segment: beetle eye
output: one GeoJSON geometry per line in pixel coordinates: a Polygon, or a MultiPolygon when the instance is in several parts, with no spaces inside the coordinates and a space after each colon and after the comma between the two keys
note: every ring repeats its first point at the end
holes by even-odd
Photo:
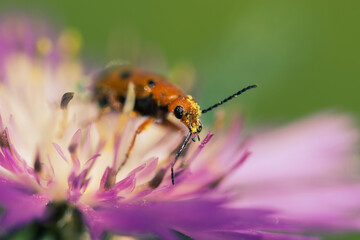
{"type": "Polygon", "coordinates": [[[183,114],[183,108],[181,106],[177,106],[174,110],[174,114],[176,118],[181,119],[183,114]]]}
{"type": "Polygon", "coordinates": [[[148,85],[151,87],[154,87],[156,85],[154,80],[153,79],[149,79],[148,81],[148,85]]]}

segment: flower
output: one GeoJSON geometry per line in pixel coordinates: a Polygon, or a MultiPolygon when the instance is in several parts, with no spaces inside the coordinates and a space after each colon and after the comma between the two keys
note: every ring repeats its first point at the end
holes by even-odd
{"type": "Polygon", "coordinates": [[[5,21],[0,24],[0,41],[7,50],[0,55],[1,78],[0,83],[0,205],[4,208],[1,217],[0,232],[1,236],[9,236],[28,224],[33,224],[33,237],[53,236],[64,238],[86,238],[99,239],[110,233],[124,236],[175,239],[190,237],[196,239],[314,239],[301,233],[320,230],[341,230],[358,229],[358,216],[345,213],[355,210],[359,186],[356,176],[349,178],[344,173],[345,167],[354,156],[354,145],[357,140],[357,131],[352,128],[346,117],[331,115],[320,116],[279,130],[255,133],[249,140],[240,136],[241,121],[235,120],[229,131],[223,130],[216,136],[209,132],[200,144],[192,144],[176,166],[176,185],[172,186],[169,170],[174,151],[181,142],[182,134],[155,123],[137,139],[133,152],[124,166],[120,167],[136,128],[144,121],[145,117],[134,117],[130,112],[105,114],[99,117],[99,110],[87,94],[88,88],[84,84],[92,81],[85,78],[83,65],[76,56],[82,43],[79,34],[73,30],[65,30],[55,39],[45,31],[32,31],[31,21],[23,22],[17,20],[17,25],[13,26],[13,21],[5,21]],[[15,41],[27,46],[26,51],[17,44],[11,45],[15,41]],[[352,199],[338,197],[339,193],[352,199]],[[330,200],[329,205],[322,202],[330,200]],[[320,210],[318,203],[323,203],[320,210]]]}

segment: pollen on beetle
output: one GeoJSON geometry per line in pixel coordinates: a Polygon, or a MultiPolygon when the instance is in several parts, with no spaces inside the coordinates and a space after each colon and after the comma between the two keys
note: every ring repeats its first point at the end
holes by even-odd
{"type": "Polygon", "coordinates": [[[191,107],[191,109],[194,115],[200,116],[201,114],[200,106],[197,103],[192,97],[193,96],[188,95],[187,98],[188,96],[188,102],[190,103],[191,107]]]}

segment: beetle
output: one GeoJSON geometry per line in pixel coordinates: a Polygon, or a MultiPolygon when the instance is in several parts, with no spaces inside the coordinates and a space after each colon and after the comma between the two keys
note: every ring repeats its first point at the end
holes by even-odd
{"type": "Polygon", "coordinates": [[[204,110],[200,110],[200,107],[193,97],[185,94],[182,90],[175,85],[167,81],[164,76],[146,71],[127,64],[117,65],[107,68],[98,75],[95,80],[94,91],[94,98],[98,103],[101,108],[109,108],[113,110],[120,111],[125,101],[129,84],[133,83],[135,90],[135,100],[134,111],[144,116],[149,117],[138,127],[123,161],[121,167],[125,164],[131,152],[135,142],[136,136],[141,133],[144,129],[156,119],[168,124],[173,127],[178,128],[175,124],[171,124],[167,119],[168,115],[171,114],[181,121],[189,130],[171,165],[171,173],[172,185],[175,181],[173,168],[176,162],[190,140],[196,141],[196,137],[200,142],[199,134],[202,130],[202,124],[200,120],[201,115],[211,110],[250,89],[257,87],[257,85],[251,85],[244,88],[223,100],[204,110]]]}

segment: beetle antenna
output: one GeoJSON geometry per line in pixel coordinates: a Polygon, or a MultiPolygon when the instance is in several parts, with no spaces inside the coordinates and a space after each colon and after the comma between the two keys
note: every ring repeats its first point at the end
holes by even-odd
{"type": "Polygon", "coordinates": [[[189,141],[191,137],[192,132],[190,130],[186,137],[182,145],[177,153],[173,162],[171,166],[171,177],[172,183],[174,186],[175,182],[175,179],[174,172],[173,168],[176,162],[180,155],[183,151],[189,141]]]}
{"type": "Polygon", "coordinates": [[[242,89],[230,96],[221,101],[206,109],[201,111],[202,115],[203,114],[207,112],[210,111],[215,108],[234,98],[248,90],[253,89],[251,88],[255,88],[259,85],[251,85],[242,89]]]}

